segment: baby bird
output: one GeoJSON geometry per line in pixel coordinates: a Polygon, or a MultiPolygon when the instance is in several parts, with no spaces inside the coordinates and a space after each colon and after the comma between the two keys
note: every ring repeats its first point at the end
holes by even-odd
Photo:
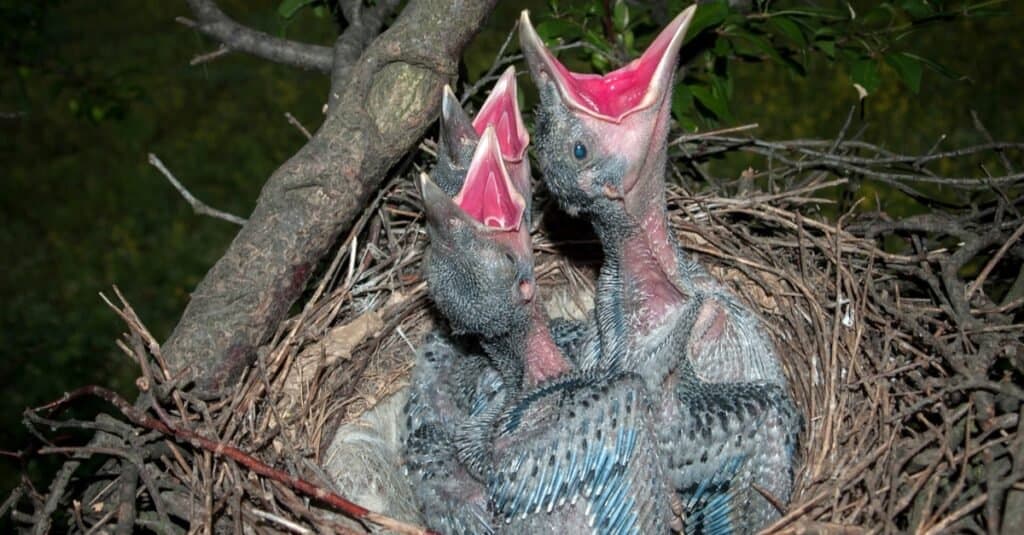
{"type": "MultiPolygon", "coordinates": [[[[536,130],[538,160],[545,180],[554,197],[567,212],[589,217],[601,242],[605,258],[598,281],[596,315],[601,351],[595,355],[606,366],[638,371],[654,400],[658,446],[672,486],[688,504],[705,498],[710,487],[719,489],[716,526],[729,531],[754,532],[781,514],[754,486],[760,487],[784,504],[790,498],[797,437],[802,422],[789,396],[779,359],[756,317],[680,248],[668,224],[664,184],[673,79],[679,50],[696,9],[694,5],[677,16],[638,59],[604,76],[568,71],[542,43],[524,10],[520,27],[521,46],[540,94],[536,130]]],[[[687,532],[702,521],[710,515],[698,514],[687,526],[687,532]]]]}
{"type": "Polygon", "coordinates": [[[458,457],[468,471],[485,484],[496,531],[546,533],[655,533],[667,530],[669,511],[664,478],[649,425],[650,404],[639,376],[618,371],[576,370],[553,341],[536,289],[528,227],[524,224],[529,210],[529,189],[520,189],[505,166],[494,127],[488,126],[475,150],[463,186],[453,200],[425,174],[419,179],[431,244],[425,266],[431,297],[456,332],[477,336],[505,391],[476,418],[468,418],[455,437],[458,457]]]}
{"type": "MultiPolygon", "coordinates": [[[[411,480],[420,510],[427,524],[453,534],[491,533],[492,529],[485,484],[471,476],[457,459],[453,443],[457,427],[472,418],[478,418],[486,407],[503,402],[506,391],[502,379],[488,359],[467,349],[466,344],[452,336],[435,331],[428,335],[417,354],[406,405],[405,469],[411,480]]],[[[529,161],[524,157],[529,139],[518,108],[514,68],[510,67],[497,82],[474,120],[466,114],[449,86],[444,87],[438,149],[438,161],[432,173],[439,186],[450,196],[456,195],[462,188],[479,139],[487,126],[492,126],[498,134],[500,152],[504,161],[529,183],[529,161]]]]}

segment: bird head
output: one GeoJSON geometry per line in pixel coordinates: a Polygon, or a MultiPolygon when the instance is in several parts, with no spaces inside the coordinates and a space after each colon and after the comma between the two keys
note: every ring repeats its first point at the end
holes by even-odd
{"type": "Polygon", "coordinates": [[[524,220],[528,201],[510,177],[502,156],[501,145],[494,125],[488,125],[474,150],[459,191],[453,199],[427,175],[421,174],[419,182],[431,245],[424,263],[431,296],[438,308],[449,320],[455,332],[480,335],[486,338],[498,338],[517,326],[525,325],[529,317],[529,306],[536,294],[529,229],[524,220]]]}
{"type": "Polygon", "coordinates": [[[681,43],[695,11],[695,5],[679,14],[657,37],[640,57],[614,71],[604,75],[571,72],[547,49],[534,29],[526,11],[521,14],[520,35],[521,46],[540,95],[536,129],[538,157],[549,189],[569,213],[586,213],[597,219],[640,215],[662,191],[673,77],[681,43]]]}

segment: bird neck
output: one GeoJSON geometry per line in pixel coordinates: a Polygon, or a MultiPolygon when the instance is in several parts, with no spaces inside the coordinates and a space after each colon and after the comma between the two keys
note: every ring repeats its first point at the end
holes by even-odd
{"type": "Polygon", "coordinates": [[[573,367],[554,342],[549,329],[547,317],[538,299],[534,298],[528,306],[529,309],[523,320],[516,322],[504,335],[483,340],[481,345],[494,362],[505,382],[518,388],[528,388],[565,374],[573,367]]]}
{"type": "Polygon", "coordinates": [[[555,343],[550,331],[548,318],[538,299],[534,299],[531,307],[530,328],[527,339],[524,378],[527,385],[532,387],[568,373],[573,367],[555,343]]]}
{"type": "Polygon", "coordinates": [[[629,339],[644,336],[660,326],[671,312],[686,302],[688,291],[685,278],[680,276],[679,260],[681,256],[678,244],[670,230],[665,209],[664,190],[662,186],[651,197],[645,208],[613,228],[603,228],[599,223],[596,229],[602,243],[605,257],[598,283],[598,319],[603,347],[617,355],[627,348],[629,339]]]}

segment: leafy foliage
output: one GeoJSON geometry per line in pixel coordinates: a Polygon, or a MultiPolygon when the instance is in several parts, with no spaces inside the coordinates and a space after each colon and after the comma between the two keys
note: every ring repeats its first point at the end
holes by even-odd
{"type": "Polygon", "coordinates": [[[0,31],[5,37],[4,62],[15,74],[17,92],[11,96],[16,109],[7,113],[28,114],[40,99],[50,102],[59,98],[73,116],[94,123],[109,119],[123,119],[130,108],[144,97],[142,89],[131,81],[132,72],[131,68],[99,69],[88,63],[75,62],[64,46],[71,28],[66,20],[52,15],[62,2],[58,0],[43,0],[38,2],[10,2],[0,6],[0,31]],[[40,87],[39,80],[45,80],[45,86],[40,87]]]}
{"type": "Polygon", "coordinates": [[[328,2],[321,0],[282,0],[278,5],[277,12],[280,17],[290,20],[294,18],[299,11],[304,9],[309,8],[317,18],[325,18],[329,12],[328,9],[328,2]]]}
{"type": "MultiPolygon", "coordinates": [[[[156,152],[196,195],[220,209],[244,216],[250,211],[263,180],[305,140],[282,116],[287,110],[311,127],[318,121],[327,83],[320,75],[295,71],[238,55],[222,58],[213,66],[189,67],[190,58],[216,48],[173,21],[186,12],[183,3],[140,4],[131,0],[111,3],[109,10],[97,11],[84,3],[54,1],[6,2],[0,9],[4,72],[20,75],[0,78],[0,123],[8,135],[0,136],[0,158],[4,163],[0,209],[0,249],[7,252],[0,280],[0,384],[6,393],[0,412],[0,426],[8,431],[0,449],[15,451],[25,446],[25,429],[19,424],[22,411],[84,384],[97,383],[132,392],[135,368],[113,344],[121,323],[97,297],[115,284],[140,301],[140,309],[161,339],[167,335],[187,303],[191,291],[231,240],[237,228],[220,221],[195,216],[173,188],[146,162],[146,152],[156,152]]],[[[331,22],[320,29],[311,14],[297,14],[296,27],[307,40],[330,38],[331,22]]],[[[7,493],[19,464],[6,458],[0,465],[0,493],[7,493]]],[[[272,31],[277,21],[272,6],[265,4],[250,23],[272,31]]],[[[230,14],[244,13],[248,2],[230,0],[218,2],[230,14]]]]}
{"type": "MultiPolygon", "coordinates": [[[[920,91],[925,70],[950,79],[958,76],[939,62],[904,48],[905,37],[928,25],[964,18],[990,16],[999,2],[977,0],[957,2],[949,1],[906,0],[878,3],[861,11],[852,2],[840,1],[824,2],[822,6],[800,1],[782,2],[759,1],[750,12],[737,10],[724,0],[718,0],[700,5],[686,40],[690,45],[684,52],[694,56],[674,95],[673,114],[686,130],[735,120],[733,112],[734,89],[733,72],[738,64],[773,63],[784,67],[796,75],[805,77],[811,56],[820,55],[844,71],[863,97],[869,97],[893,77],[914,93],[920,91]],[[883,64],[890,66],[891,70],[882,69],[883,64]]],[[[664,13],[655,13],[655,3],[617,1],[573,3],[549,0],[548,11],[537,25],[538,34],[550,42],[580,40],[586,44],[582,52],[567,52],[566,61],[586,62],[597,72],[609,71],[636,57],[664,25],[667,14],[676,13],[690,2],[666,1],[664,13]]]]}

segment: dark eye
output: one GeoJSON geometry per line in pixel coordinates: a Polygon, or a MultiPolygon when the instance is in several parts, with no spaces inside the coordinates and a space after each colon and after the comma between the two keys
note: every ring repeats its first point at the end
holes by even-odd
{"type": "Polygon", "coordinates": [[[588,153],[586,146],[581,142],[577,141],[573,148],[573,153],[574,157],[578,160],[582,160],[586,158],[588,153]]]}

